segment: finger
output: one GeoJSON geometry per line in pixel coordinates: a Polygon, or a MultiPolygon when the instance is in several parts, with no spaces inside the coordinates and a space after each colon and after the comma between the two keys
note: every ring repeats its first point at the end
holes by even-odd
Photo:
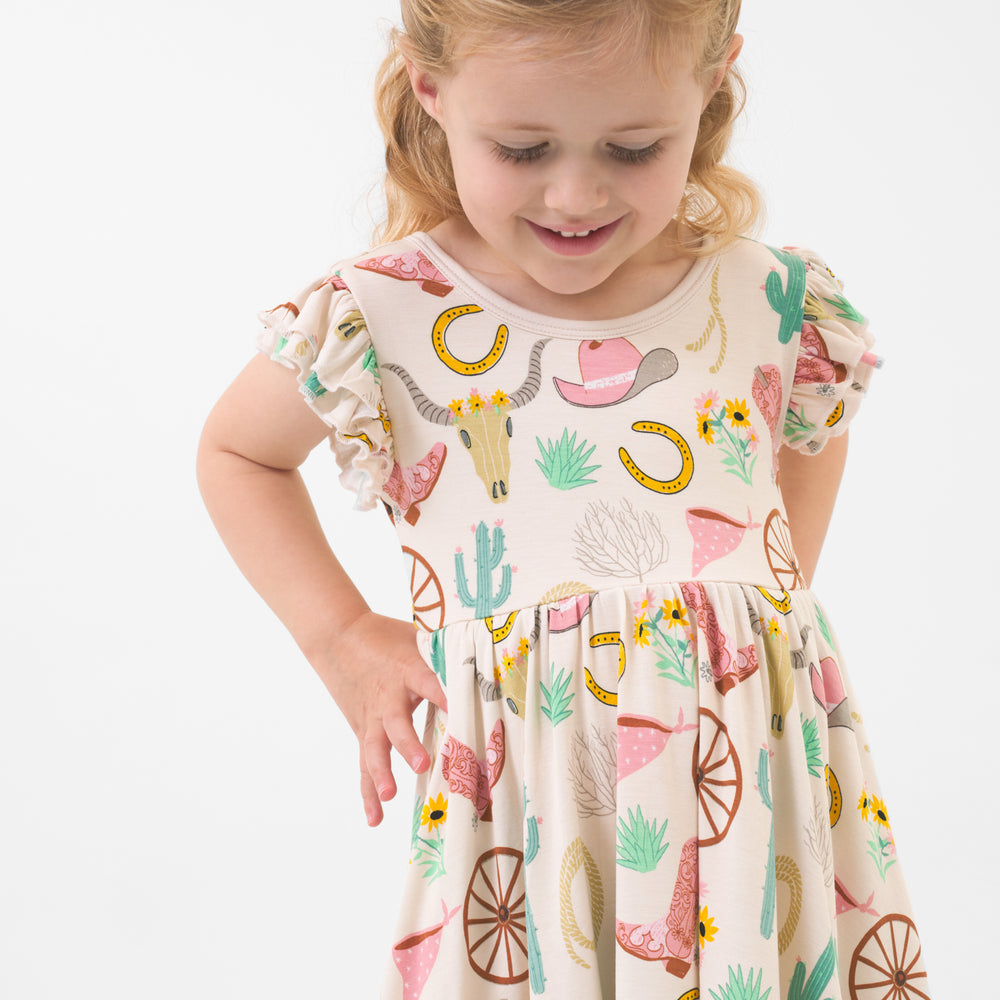
{"type": "Polygon", "coordinates": [[[380,723],[376,723],[378,730],[365,737],[363,744],[364,761],[380,800],[388,801],[396,794],[396,785],[391,771],[390,750],[390,743],[380,723]]]}
{"type": "Polygon", "coordinates": [[[418,696],[434,704],[443,712],[448,713],[447,700],[445,692],[436,674],[420,660],[420,665],[407,674],[407,687],[418,696]]]}
{"type": "Polygon", "coordinates": [[[392,745],[408,764],[414,772],[421,773],[430,765],[430,759],[421,742],[413,726],[411,716],[405,715],[387,715],[383,720],[385,731],[392,745]]]}
{"type": "Polygon", "coordinates": [[[376,826],[383,820],[384,814],[376,790],[375,785],[369,772],[366,767],[362,752],[360,784],[366,817],[369,826],[376,826]]]}

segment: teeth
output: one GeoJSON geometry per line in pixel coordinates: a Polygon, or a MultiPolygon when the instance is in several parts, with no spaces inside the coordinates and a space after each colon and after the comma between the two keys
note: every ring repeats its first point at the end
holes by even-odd
{"type": "Polygon", "coordinates": [[[587,236],[596,230],[589,230],[582,232],[576,232],[558,231],[560,236],[567,238],[578,238],[587,236]]]}

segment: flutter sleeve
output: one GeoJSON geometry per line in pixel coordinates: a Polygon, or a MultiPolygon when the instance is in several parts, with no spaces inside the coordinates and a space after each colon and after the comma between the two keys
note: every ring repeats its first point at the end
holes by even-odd
{"type": "Polygon", "coordinates": [[[860,406],[873,373],[883,363],[871,350],[874,339],[867,329],[867,321],[843,295],[843,286],[820,258],[811,251],[788,247],[794,266],[805,266],[805,285],[804,315],[792,388],[783,431],[784,444],[808,455],[819,452],[828,440],[843,433],[860,406]]]}
{"type": "Polygon", "coordinates": [[[300,391],[313,411],[331,428],[330,443],[340,470],[340,482],[356,496],[356,509],[367,510],[375,507],[394,463],[390,426],[384,404],[377,361],[364,318],[350,291],[336,272],[307,285],[294,299],[258,314],[264,327],[257,339],[258,350],[297,373],[300,391]]]}

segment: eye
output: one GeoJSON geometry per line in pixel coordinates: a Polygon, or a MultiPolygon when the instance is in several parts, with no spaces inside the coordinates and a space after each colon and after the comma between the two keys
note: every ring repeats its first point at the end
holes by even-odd
{"type": "Polygon", "coordinates": [[[663,146],[661,141],[657,141],[649,146],[636,149],[612,145],[608,146],[611,156],[621,162],[629,164],[640,164],[654,159],[662,153],[663,146]]]}
{"type": "Polygon", "coordinates": [[[497,159],[504,162],[525,163],[536,161],[545,153],[547,147],[546,143],[524,148],[506,146],[493,142],[493,152],[497,159]]]}

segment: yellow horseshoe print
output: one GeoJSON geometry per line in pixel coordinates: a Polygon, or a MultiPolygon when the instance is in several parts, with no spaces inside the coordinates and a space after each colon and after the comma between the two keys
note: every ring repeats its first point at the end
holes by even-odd
{"type": "Polygon", "coordinates": [[[678,1000],[699,1000],[700,996],[700,990],[696,987],[682,995],[678,1000]]]}
{"type": "Polygon", "coordinates": [[[370,451],[374,451],[375,447],[369,436],[365,432],[357,435],[344,435],[345,439],[354,439],[363,441],[368,447],[370,451]]]}
{"type": "Polygon", "coordinates": [[[637,421],[632,426],[632,430],[642,433],[655,433],[664,436],[676,446],[682,459],[681,472],[673,479],[668,481],[655,479],[639,469],[624,447],[619,448],[619,457],[632,477],[643,486],[653,491],[663,494],[674,494],[680,492],[690,483],[694,469],[693,455],[687,442],[679,432],[664,424],[651,421],[637,421]]]}
{"type": "Polygon", "coordinates": [[[766,600],[778,611],[783,614],[788,614],[791,608],[791,595],[786,591],[782,590],[782,599],[777,599],[764,588],[758,586],[757,589],[766,600]]]}
{"type": "Polygon", "coordinates": [[[840,817],[842,809],[842,795],[840,785],[835,773],[828,764],[826,767],[826,777],[829,794],[829,820],[831,828],[835,826],[840,817]]]}
{"type": "MultiPolygon", "coordinates": [[[[594,635],[590,640],[590,646],[595,649],[601,646],[618,644],[618,679],[620,680],[625,668],[625,651],[620,632],[607,632],[594,635]]],[[[604,704],[611,706],[617,706],[618,700],[617,693],[606,690],[597,684],[590,669],[585,667],[586,686],[595,697],[604,704]]]]}
{"type": "Polygon", "coordinates": [[[486,372],[498,362],[505,349],[508,333],[508,326],[501,324],[498,329],[495,340],[491,349],[481,360],[474,362],[464,362],[455,357],[447,348],[445,337],[447,329],[454,320],[463,316],[482,312],[482,308],[475,305],[464,305],[446,311],[439,316],[433,328],[432,341],[436,354],[445,365],[454,372],[464,375],[477,375],[486,372]]]}
{"type": "Polygon", "coordinates": [[[489,616],[484,619],[487,627],[491,631],[494,644],[497,644],[503,641],[509,636],[511,632],[517,617],[517,611],[510,613],[502,625],[494,628],[493,621],[493,616],[489,616]]]}
{"type": "Polygon", "coordinates": [[[835,408],[831,413],[826,422],[825,426],[829,428],[832,427],[842,419],[844,411],[844,404],[843,400],[840,400],[835,408]]]}

